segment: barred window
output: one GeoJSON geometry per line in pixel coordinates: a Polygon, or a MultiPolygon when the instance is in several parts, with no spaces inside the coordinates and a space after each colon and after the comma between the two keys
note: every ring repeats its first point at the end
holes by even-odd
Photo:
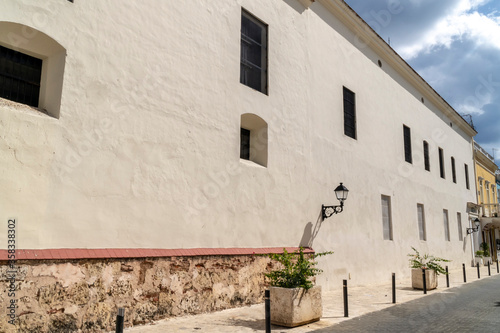
{"type": "Polygon", "coordinates": [[[262,22],[249,13],[242,9],[241,24],[241,48],[240,71],[240,83],[244,84],[267,95],[267,25],[262,22]]]}
{"type": "Polygon", "coordinates": [[[426,171],[430,171],[430,165],[429,150],[429,146],[427,142],[425,141],[423,142],[424,158],[424,166],[426,171]]]}
{"type": "Polygon", "coordinates": [[[250,130],[245,129],[241,127],[240,138],[240,158],[243,159],[249,160],[250,158],[250,130]]]}
{"type": "Polygon", "coordinates": [[[20,52],[1,46],[0,47],[0,97],[32,106],[37,107],[39,103],[40,87],[42,68],[42,60],[20,52]]]}
{"type": "Polygon", "coordinates": [[[343,91],[344,113],[344,134],[356,140],[356,124],[355,101],[355,94],[344,86],[343,91]]]}
{"type": "Polygon", "coordinates": [[[412,163],[412,156],[411,137],[411,133],[410,128],[404,125],[403,124],[404,143],[405,161],[409,163],[412,163]]]}
{"type": "Polygon", "coordinates": [[[444,160],[444,153],[442,148],[439,148],[439,157],[440,173],[440,177],[444,179],[445,177],[444,160]]]}

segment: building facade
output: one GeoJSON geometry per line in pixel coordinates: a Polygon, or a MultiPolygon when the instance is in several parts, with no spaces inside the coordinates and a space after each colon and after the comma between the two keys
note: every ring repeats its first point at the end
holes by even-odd
{"type": "Polygon", "coordinates": [[[495,163],[493,157],[484,149],[478,144],[474,142],[474,153],[477,182],[477,201],[480,206],[481,233],[476,236],[478,237],[476,251],[481,249],[479,245],[483,242],[487,244],[490,250],[492,259],[497,261],[497,251],[500,251],[500,222],[496,174],[498,167],[495,163]]]}
{"type": "MultiPolygon", "coordinates": [[[[264,282],[267,261],[251,254],[301,246],[336,252],[318,263],[325,273],[316,280],[326,290],[340,287],[344,278],[354,285],[387,280],[393,271],[402,277],[410,276],[407,255],[412,248],[452,260],[451,267],[471,260],[471,244],[464,230],[470,223],[468,204],[476,201],[473,152],[474,130],[342,0],[240,0],[161,2],[111,1],[107,2],[6,0],[0,15],[0,43],[3,57],[17,69],[26,61],[30,70],[19,69],[16,75],[30,93],[11,88],[0,98],[0,157],[4,167],[0,177],[1,220],[16,220],[16,247],[22,260],[18,281],[36,281],[29,286],[21,282],[20,293],[47,295],[18,309],[34,311],[17,319],[30,326],[41,317],[40,333],[54,320],[78,327],[109,329],[115,308],[120,301],[132,313],[129,325],[171,315],[213,310],[259,301],[264,282]],[[341,182],[350,190],[342,213],[322,219],[322,205],[338,205],[333,191],[341,182]],[[88,305],[102,293],[101,309],[88,305]],[[252,289],[242,282],[251,277],[252,289]],[[69,301],[80,294],[80,304],[69,301]],[[63,307],[72,311],[49,313],[63,307]],[[194,296],[182,302],[182,294],[194,296]]],[[[0,239],[8,240],[8,229],[0,229],[0,239]]]]}

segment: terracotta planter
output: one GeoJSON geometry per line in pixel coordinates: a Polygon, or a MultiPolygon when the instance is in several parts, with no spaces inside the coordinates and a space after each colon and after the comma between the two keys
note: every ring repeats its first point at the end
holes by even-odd
{"type": "MultiPolygon", "coordinates": [[[[436,271],[430,269],[426,269],[425,271],[426,285],[426,289],[429,290],[436,289],[438,285],[438,282],[437,275],[436,271]]],[[[423,278],[422,269],[418,268],[414,268],[413,270],[412,268],[412,287],[415,289],[423,289],[423,278]]]]}
{"type": "Polygon", "coordinates": [[[294,327],[320,320],[322,313],[321,286],[316,286],[308,290],[301,288],[289,288],[271,287],[270,290],[271,316],[271,323],[277,325],[289,327],[294,327]]]}

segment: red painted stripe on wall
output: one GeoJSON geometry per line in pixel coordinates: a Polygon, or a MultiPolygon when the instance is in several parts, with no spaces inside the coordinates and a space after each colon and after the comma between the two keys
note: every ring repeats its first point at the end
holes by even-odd
{"type": "MultiPolygon", "coordinates": [[[[298,251],[299,247],[274,247],[272,248],[205,248],[183,249],[122,249],[118,248],[108,249],[24,249],[16,250],[15,255],[15,260],[53,260],[90,259],[127,258],[144,258],[167,257],[178,257],[203,256],[223,256],[246,255],[259,254],[282,253],[284,248],[288,252],[298,251]]],[[[7,250],[0,250],[0,260],[9,260],[7,250]]],[[[314,253],[314,250],[310,248],[304,248],[304,253],[314,253]]]]}

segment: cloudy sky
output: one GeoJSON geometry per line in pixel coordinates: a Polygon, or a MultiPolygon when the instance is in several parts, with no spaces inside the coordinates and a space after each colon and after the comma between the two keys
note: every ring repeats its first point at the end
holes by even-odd
{"type": "Polygon", "coordinates": [[[500,0],[345,0],[384,40],[389,41],[391,45],[458,113],[471,115],[475,127],[479,134],[474,138],[491,154],[495,154],[497,165],[500,165],[500,0]]]}

